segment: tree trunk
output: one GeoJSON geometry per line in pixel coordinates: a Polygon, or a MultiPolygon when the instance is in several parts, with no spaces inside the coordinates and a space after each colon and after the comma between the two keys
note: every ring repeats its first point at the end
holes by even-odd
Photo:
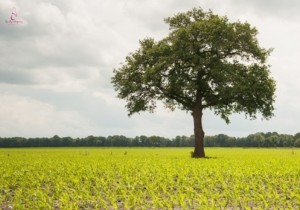
{"type": "Polygon", "coordinates": [[[192,114],[194,123],[194,130],[195,142],[195,146],[193,156],[195,158],[203,158],[205,157],[204,146],[204,133],[202,125],[202,114],[203,116],[202,110],[202,106],[200,105],[197,106],[196,105],[192,114]]]}

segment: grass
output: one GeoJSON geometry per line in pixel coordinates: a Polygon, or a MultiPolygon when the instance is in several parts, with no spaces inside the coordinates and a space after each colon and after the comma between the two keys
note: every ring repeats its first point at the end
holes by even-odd
{"type": "Polygon", "coordinates": [[[5,210],[12,209],[147,209],[300,209],[300,150],[292,149],[264,149],[212,148],[206,149],[206,155],[212,158],[198,159],[190,158],[191,148],[64,148],[40,148],[36,149],[0,149],[0,207],[5,210]]]}

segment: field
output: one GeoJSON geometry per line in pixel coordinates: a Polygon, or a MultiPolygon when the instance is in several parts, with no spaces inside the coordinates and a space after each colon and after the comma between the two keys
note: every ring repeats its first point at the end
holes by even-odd
{"type": "Polygon", "coordinates": [[[53,148],[47,149],[39,148],[37,149],[0,149],[0,208],[5,210],[14,209],[151,209],[300,209],[300,150],[290,149],[232,149],[209,148],[205,151],[210,158],[202,159],[190,159],[191,148],[175,148],[167,149],[155,148],[139,149],[125,148],[53,148]]]}

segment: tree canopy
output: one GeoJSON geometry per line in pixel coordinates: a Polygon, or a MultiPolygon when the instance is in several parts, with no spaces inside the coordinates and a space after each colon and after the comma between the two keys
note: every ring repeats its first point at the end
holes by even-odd
{"type": "MultiPolygon", "coordinates": [[[[137,136],[132,138],[121,135],[116,135],[104,137],[105,136],[88,136],[83,138],[61,137],[56,135],[50,138],[48,137],[33,138],[15,137],[0,137],[0,148],[27,147],[100,147],[192,147],[194,144],[195,135],[187,136],[177,136],[174,138],[167,138],[159,136],[137,136]]],[[[220,134],[212,136],[205,136],[204,143],[205,147],[300,147],[300,142],[299,133],[295,135],[285,134],[280,134],[276,132],[270,132],[266,133],[257,133],[242,137],[236,137],[228,136],[224,134],[220,134]]]]}
{"type": "Polygon", "coordinates": [[[166,107],[172,110],[176,108],[190,112],[194,118],[195,136],[195,157],[204,157],[203,141],[204,135],[202,127],[202,114],[204,109],[211,109],[229,124],[230,113],[244,113],[252,119],[256,118],[257,114],[261,113],[263,118],[268,119],[273,116],[275,96],[275,82],[270,76],[269,66],[266,62],[271,50],[260,47],[256,38],[258,31],[247,22],[230,22],[226,16],[219,16],[210,11],[206,12],[199,8],[195,8],[190,11],[164,19],[171,29],[169,35],[158,41],[148,37],[140,42],[140,48],[126,57],[125,62],[120,68],[114,70],[112,81],[119,97],[127,101],[126,106],[130,115],[143,111],[155,111],[157,101],[162,101],[166,107]]]}

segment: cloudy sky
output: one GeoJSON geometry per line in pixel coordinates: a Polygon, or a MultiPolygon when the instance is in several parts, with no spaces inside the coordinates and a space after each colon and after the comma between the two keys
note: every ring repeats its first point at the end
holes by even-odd
{"type": "Polygon", "coordinates": [[[118,68],[127,54],[138,48],[138,41],[147,37],[158,39],[168,35],[168,27],[162,20],[176,13],[200,6],[206,10],[211,9],[216,13],[227,16],[233,21],[239,20],[248,22],[257,27],[259,33],[258,37],[261,45],[266,48],[275,48],[269,60],[272,75],[277,82],[276,116],[269,121],[258,119],[253,121],[246,119],[244,115],[231,115],[231,124],[227,125],[210,111],[204,113],[204,128],[208,136],[222,133],[233,136],[245,136],[252,133],[274,131],[287,134],[294,134],[300,131],[299,121],[300,117],[300,70],[297,62],[300,57],[300,0],[294,0],[222,0],[191,0],[187,1],[177,0],[85,0],[0,0],[0,137],[20,136],[29,137],[52,136],[56,134],[61,136],[84,137],[90,135],[98,136],[121,135],[132,137],[139,135],[158,135],[168,137],[179,135],[190,135],[194,132],[191,115],[181,111],[170,112],[160,107],[155,114],[141,113],[128,118],[124,101],[118,99],[110,82],[114,68],[118,68]],[[11,15],[15,22],[10,21],[11,15]]]}

